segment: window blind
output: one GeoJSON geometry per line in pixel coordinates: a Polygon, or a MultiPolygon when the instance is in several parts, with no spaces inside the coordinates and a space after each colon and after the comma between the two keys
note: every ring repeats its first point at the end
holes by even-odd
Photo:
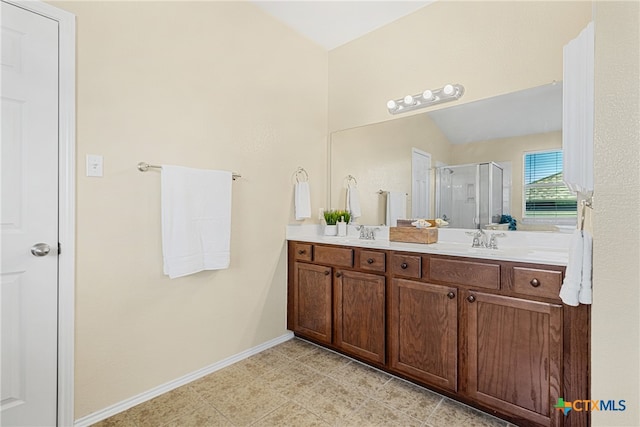
{"type": "Polygon", "coordinates": [[[526,153],[524,159],[524,190],[525,218],[547,218],[545,219],[576,217],[577,205],[576,195],[563,183],[563,152],[559,150],[542,152],[526,153]]]}

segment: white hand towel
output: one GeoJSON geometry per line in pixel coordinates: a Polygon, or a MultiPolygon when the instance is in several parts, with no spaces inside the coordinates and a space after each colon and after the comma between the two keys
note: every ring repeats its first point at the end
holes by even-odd
{"type": "Polygon", "coordinates": [[[579,293],[579,302],[583,304],[592,304],[592,257],[593,239],[590,233],[586,229],[583,233],[583,248],[582,271],[582,280],[579,293]]]}
{"type": "Polygon", "coordinates": [[[227,269],[230,263],[231,197],[232,172],[227,171],[203,170],[174,166],[163,165],[161,176],[162,238],[164,265],[164,273],[173,279],[205,270],[227,269]]]}
{"type": "Polygon", "coordinates": [[[297,182],[295,186],[295,214],[296,220],[301,220],[311,217],[311,207],[309,185],[308,181],[301,182],[297,182]]]}
{"type": "Polygon", "coordinates": [[[386,226],[397,226],[397,219],[402,219],[406,218],[406,213],[407,197],[406,193],[402,192],[397,192],[391,191],[387,193],[386,216],[386,226]]]}
{"type": "Polygon", "coordinates": [[[351,218],[357,218],[361,216],[361,208],[360,203],[359,190],[355,187],[348,186],[346,194],[346,210],[351,214],[351,218]]]}
{"type": "Polygon", "coordinates": [[[566,305],[575,306],[579,306],[579,295],[581,287],[583,273],[584,241],[581,230],[575,230],[571,240],[569,252],[569,258],[564,279],[559,296],[566,305]]]}

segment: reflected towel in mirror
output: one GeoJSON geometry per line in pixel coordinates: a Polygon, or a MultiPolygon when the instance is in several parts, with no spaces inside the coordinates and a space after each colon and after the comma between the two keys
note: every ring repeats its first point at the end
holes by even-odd
{"type": "Polygon", "coordinates": [[[360,197],[358,188],[354,186],[348,185],[346,193],[346,210],[351,214],[351,218],[355,219],[361,216],[360,197]]]}
{"type": "Polygon", "coordinates": [[[386,215],[386,226],[394,227],[397,226],[397,220],[406,218],[407,206],[407,195],[405,192],[389,191],[387,192],[386,215]]]}

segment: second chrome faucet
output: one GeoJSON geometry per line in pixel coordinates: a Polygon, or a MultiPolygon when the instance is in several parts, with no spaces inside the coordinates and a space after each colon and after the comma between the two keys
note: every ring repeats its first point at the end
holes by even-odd
{"type": "Polygon", "coordinates": [[[506,237],[506,233],[493,233],[490,235],[486,233],[483,229],[479,229],[473,232],[466,232],[466,234],[473,237],[472,244],[472,248],[479,248],[498,249],[497,239],[501,237],[506,237]]]}

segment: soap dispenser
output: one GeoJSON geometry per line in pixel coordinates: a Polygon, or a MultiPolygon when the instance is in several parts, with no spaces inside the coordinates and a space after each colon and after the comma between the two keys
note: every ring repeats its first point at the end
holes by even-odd
{"type": "Polygon", "coordinates": [[[347,233],[347,225],[345,221],[344,220],[344,216],[342,216],[337,224],[337,233],[339,237],[345,237],[347,233]]]}

